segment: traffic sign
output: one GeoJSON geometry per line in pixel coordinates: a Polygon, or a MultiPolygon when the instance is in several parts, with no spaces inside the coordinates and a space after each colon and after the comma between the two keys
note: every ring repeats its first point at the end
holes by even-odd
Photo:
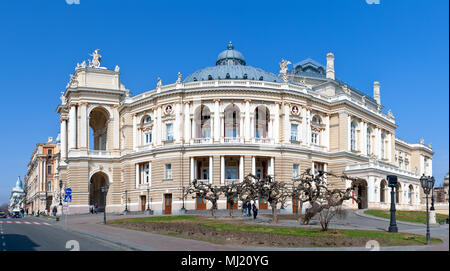
{"type": "Polygon", "coordinates": [[[66,188],[65,191],[66,196],[67,194],[70,195],[71,195],[72,191],[72,189],[70,188],[66,188]]]}
{"type": "Polygon", "coordinates": [[[64,198],[64,202],[72,202],[72,195],[70,194],[65,194],[64,198]]]}

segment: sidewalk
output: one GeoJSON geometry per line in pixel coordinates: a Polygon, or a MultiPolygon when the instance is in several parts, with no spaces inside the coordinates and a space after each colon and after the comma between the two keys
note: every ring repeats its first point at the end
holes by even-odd
{"type": "MultiPolygon", "coordinates": [[[[68,216],[67,221],[67,226],[68,230],[72,230],[80,233],[89,235],[93,237],[128,247],[135,250],[144,250],[149,251],[153,250],[158,251],[201,251],[240,250],[237,248],[214,244],[206,242],[180,238],[127,229],[105,225],[103,223],[103,214],[96,214],[98,215],[86,216],[68,216]]],[[[107,220],[123,219],[129,217],[135,218],[140,217],[146,217],[149,215],[112,215],[114,216],[107,215],[107,220]]],[[[61,219],[61,223],[58,224],[59,227],[64,227],[63,219],[61,219]]]]}

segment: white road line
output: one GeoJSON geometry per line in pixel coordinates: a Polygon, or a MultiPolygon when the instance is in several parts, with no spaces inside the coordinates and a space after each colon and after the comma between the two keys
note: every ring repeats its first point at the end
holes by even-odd
{"type": "Polygon", "coordinates": [[[30,222],[25,222],[25,224],[30,224],[30,222]]]}
{"type": "Polygon", "coordinates": [[[33,224],[40,225],[40,223],[38,222],[32,222],[33,224]]]}

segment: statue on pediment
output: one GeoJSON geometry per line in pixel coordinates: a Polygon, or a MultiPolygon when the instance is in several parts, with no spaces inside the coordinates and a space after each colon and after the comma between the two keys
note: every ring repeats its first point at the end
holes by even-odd
{"type": "Polygon", "coordinates": [[[280,64],[280,74],[286,74],[288,69],[287,67],[290,63],[291,65],[291,62],[283,59],[283,57],[280,64]]]}
{"type": "Polygon", "coordinates": [[[90,56],[94,57],[93,58],[91,62],[89,59],[89,67],[98,68],[100,67],[101,61],[101,55],[97,52],[101,49],[96,49],[90,56]]]}
{"type": "Polygon", "coordinates": [[[162,85],[162,81],[160,77],[158,77],[157,82],[157,88],[160,88],[162,85]]]}
{"type": "Polygon", "coordinates": [[[424,140],[423,136],[420,140],[420,144],[423,144],[424,146],[424,140]]]}
{"type": "Polygon", "coordinates": [[[179,72],[178,71],[177,78],[177,82],[176,80],[177,84],[181,83],[182,78],[182,74],[179,72]]]}
{"type": "Polygon", "coordinates": [[[388,117],[393,119],[394,117],[394,116],[391,110],[389,108],[388,113],[388,117]]]}
{"type": "Polygon", "coordinates": [[[119,72],[120,71],[120,67],[117,65],[116,65],[114,70],[115,72],[119,72]]]}

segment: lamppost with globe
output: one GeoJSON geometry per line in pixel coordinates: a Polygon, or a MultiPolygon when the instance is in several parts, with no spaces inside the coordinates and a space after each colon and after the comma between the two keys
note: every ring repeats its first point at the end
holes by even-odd
{"type": "Polygon", "coordinates": [[[103,192],[104,196],[104,224],[106,224],[106,197],[109,187],[109,186],[107,183],[105,186],[101,187],[101,191],[103,192]]]}
{"type": "Polygon", "coordinates": [[[427,246],[430,242],[430,234],[429,219],[428,200],[428,196],[429,194],[432,190],[433,189],[435,180],[434,177],[426,176],[423,174],[420,179],[421,185],[426,196],[426,211],[427,221],[426,238],[427,246]]]}

